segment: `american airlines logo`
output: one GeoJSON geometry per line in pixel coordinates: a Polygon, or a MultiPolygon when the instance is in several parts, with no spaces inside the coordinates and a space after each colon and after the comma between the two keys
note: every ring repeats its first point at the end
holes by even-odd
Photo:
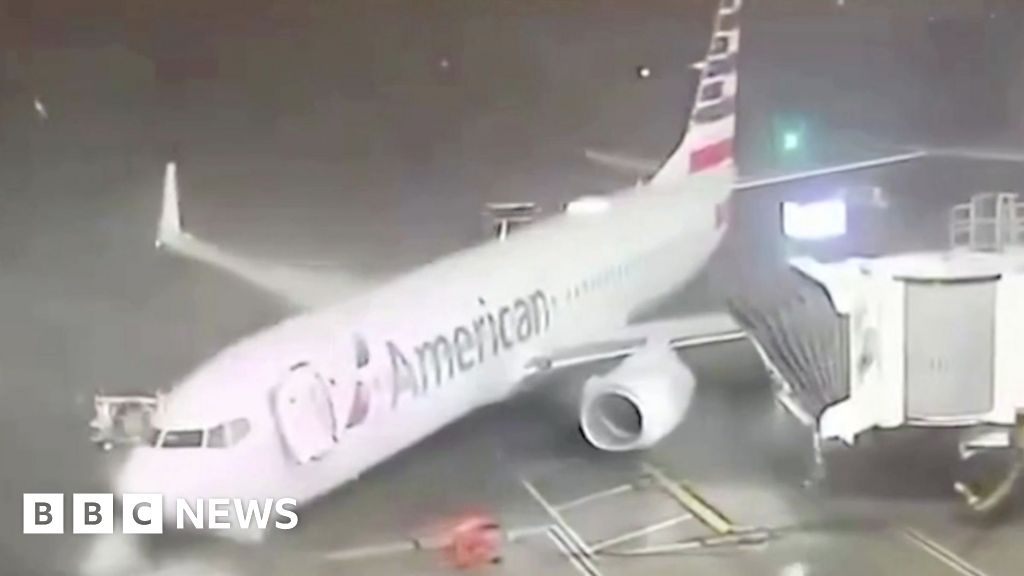
{"type": "Polygon", "coordinates": [[[499,355],[544,333],[549,329],[551,321],[550,300],[545,291],[537,290],[492,310],[483,308],[475,318],[414,346],[412,354],[408,354],[392,341],[386,342],[391,364],[394,387],[392,406],[396,406],[402,393],[418,396],[499,355]]]}
{"type": "MultiPolygon", "coordinates": [[[[170,525],[177,529],[226,530],[234,528],[266,530],[270,528],[289,530],[298,526],[297,501],[290,498],[274,499],[200,498],[193,501],[185,499],[173,499],[176,523],[170,525]]],[[[116,513],[113,493],[76,493],[72,495],[71,520],[71,534],[114,534],[116,513]]],[[[121,499],[120,532],[127,534],[161,534],[164,530],[164,497],[160,494],[122,494],[121,499]]],[[[23,534],[65,534],[65,495],[60,493],[25,493],[23,497],[23,534]]]]}

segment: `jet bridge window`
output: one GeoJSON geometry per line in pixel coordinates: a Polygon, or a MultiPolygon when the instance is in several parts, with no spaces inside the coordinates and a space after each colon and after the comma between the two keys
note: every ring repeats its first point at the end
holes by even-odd
{"type": "Polygon", "coordinates": [[[204,434],[204,430],[175,430],[173,431],[165,431],[159,447],[166,448],[193,448],[202,446],[204,434]]]}

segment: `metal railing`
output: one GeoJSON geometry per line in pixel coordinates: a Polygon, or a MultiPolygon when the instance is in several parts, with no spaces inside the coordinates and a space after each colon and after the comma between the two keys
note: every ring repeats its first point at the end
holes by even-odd
{"type": "Polygon", "coordinates": [[[1024,203],[1018,197],[1018,193],[1002,192],[984,192],[973,195],[969,202],[954,206],[950,211],[949,233],[951,247],[979,251],[999,252],[1010,246],[1024,246],[1024,203]]]}

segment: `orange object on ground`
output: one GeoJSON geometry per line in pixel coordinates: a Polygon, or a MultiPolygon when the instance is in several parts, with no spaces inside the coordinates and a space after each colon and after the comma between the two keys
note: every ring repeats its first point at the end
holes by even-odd
{"type": "Polygon", "coordinates": [[[494,518],[484,514],[470,514],[457,519],[452,525],[449,533],[450,541],[445,551],[448,558],[456,568],[468,569],[496,563],[501,561],[500,546],[502,538],[500,526],[494,518]]]}

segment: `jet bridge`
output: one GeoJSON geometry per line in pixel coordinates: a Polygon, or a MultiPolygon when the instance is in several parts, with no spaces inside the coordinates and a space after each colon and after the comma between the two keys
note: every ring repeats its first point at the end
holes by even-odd
{"type": "MultiPolygon", "coordinates": [[[[950,211],[949,229],[950,249],[942,252],[904,254],[872,258],[852,258],[827,264],[810,258],[793,258],[767,282],[730,298],[730,310],[747,331],[772,376],[780,402],[814,431],[820,460],[820,441],[833,439],[852,446],[865,431],[906,426],[962,428],[961,455],[965,460],[974,453],[994,448],[1017,448],[1013,429],[1024,410],[1024,360],[1019,344],[1024,331],[1024,203],[1013,193],[981,193],[950,211]]],[[[980,499],[965,486],[957,487],[972,502],[980,499]]]]}

